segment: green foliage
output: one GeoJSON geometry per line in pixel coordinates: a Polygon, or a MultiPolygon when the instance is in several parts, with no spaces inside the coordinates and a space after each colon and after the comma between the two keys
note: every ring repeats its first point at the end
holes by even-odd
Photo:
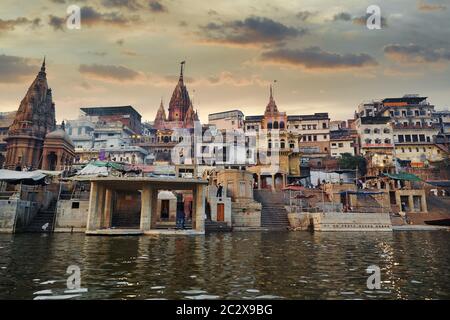
{"type": "Polygon", "coordinates": [[[348,153],[344,153],[338,161],[339,165],[341,169],[351,169],[355,170],[357,167],[358,171],[358,175],[362,176],[366,175],[367,171],[367,164],[365,158],[361,156],[352,156],[352,155],[348,153]]]}

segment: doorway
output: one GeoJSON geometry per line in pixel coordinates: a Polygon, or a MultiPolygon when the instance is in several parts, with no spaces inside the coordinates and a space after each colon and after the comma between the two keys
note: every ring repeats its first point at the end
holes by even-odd
{"type": "Polygon", "coordinates": [[[225,221],[224,210],[224,205],[223,203],[219,203],[218,205],[217,203],[217,221],[219,222],[223,222],[225,221]]]}

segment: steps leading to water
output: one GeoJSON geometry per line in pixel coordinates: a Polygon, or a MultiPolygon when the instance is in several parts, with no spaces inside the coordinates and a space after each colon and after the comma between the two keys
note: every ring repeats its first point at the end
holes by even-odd
{"type": "Polygon", "coordinates": [[[24,230],[25,232],[34,233],[49,233],[53,232],[54,226],[54,220],[56,212],[56,200],[53,200],[49,206],[46,210],[40,210],[34,217],[28,226],[24,230]]]}
{"type": "Polygon", "coordinates": [[[260,202],[262,206],[261,213],[261,227],[271,230],[287,230],[289,226],[289,222],[286,209],[285,210],[284,202],[283,193],[279,191],[274,192],[270,190],[254,190],[254,197],[256,201],[260,202]]]}

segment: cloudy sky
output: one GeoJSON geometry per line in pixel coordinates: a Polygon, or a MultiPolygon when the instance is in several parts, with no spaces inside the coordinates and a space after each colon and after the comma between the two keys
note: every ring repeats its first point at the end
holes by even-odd
{"type": "Polygon", "coordinates": [[[179,73],[179,62],[186,60],[186,83],[203,122],[209,113],[239,108],[247,115],[262,114],[268,100],[268,85],[277,79],[275,94],[279,109],[290,114],[306,114],[316,112],[328,112],[335,120],[351,117],[357,105],[364,100],[418,93],[425,95],[440,109],[450,106],[450,0],[379,0],[375,3],[370,0],[122,0],[0,0],[0,111],[15,111],[38,70],[43,57],[47,56],[47,72],[57,110],[57,120],[76,118],[80,107],[104,105],[133,105],[148,120],[153,120],[161,97],[167,106],[179,73]],[[376,3],[381,9],[383,26],[381,30],[369,30],[365,24],[367,7],[376,3]],[[68,5],[78,5],[81,9],[81,30],[69,30],[66,25],[68,5]]]}

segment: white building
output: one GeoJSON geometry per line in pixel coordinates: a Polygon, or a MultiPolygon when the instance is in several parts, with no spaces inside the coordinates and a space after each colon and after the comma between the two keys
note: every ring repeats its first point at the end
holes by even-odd
{"type": "Polygon", "coordinates": [[[230,110],[232,111],[227,111],[210,114],[208,116],[208,122],[210,125],[214,125],[217,129],[222,130],[235,130],[244,128],[244,115],[241,111],[237,110],[230,110]]]}

